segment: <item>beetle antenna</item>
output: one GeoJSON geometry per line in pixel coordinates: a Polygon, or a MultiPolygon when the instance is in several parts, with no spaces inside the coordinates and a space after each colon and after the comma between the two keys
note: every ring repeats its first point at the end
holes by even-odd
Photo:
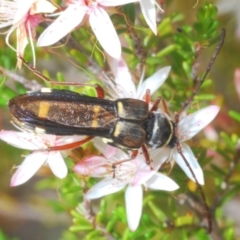
{"type": "Polygon", "coordinates": [[[203,76],[199,81],[199,82],[196,87],[193,91],[191,96],[188,99],[183,105],[181,109],[179,110],[177,114],[180,115],[187,107],[193,99],[196,94],[204,82],[212,67],[220,51],[225,39],[226,34],[226,30],[224,29],[222,29],[221,37],[219,42],[216,48],[214,53],[211,58],[209,62],[206,70],[203,76]]]}
{"type": "Polygon", "coordinates": [[[199,183],[193,171],[186,158],[182,152],[182,149],[180,144],[178,141],[177,146],[177,150],[179,154],[180,154],[184,161],[186,165],[189,169],[197,185],[199,191],[203,200],[204,210],[204,214],[206,215],[208,223],[207,233],[210,234],[212,230],[212,220],[210,210],[208,205],[206,199],[203,189],[199,183]]]}
{"type": "MultiPolygon", "coordinates": [[[[199,81],[199,82],[193,91],[191,95],[183,105],[181,109],[175,114],[175,134],[177,137],[178,133],[178,126],[180,115],[187,107],[193,99],[196,94],[204,82],[212,67],[221,49],[225,39],[226,34],[226,30],[222,28],[222,32],[220,40],[216,48],[214,53],[211,58],[209,62],[206,70],[203,76],[199,81]]],[[[211,234],[212,228],[212,223],[210,210],[208,205],[207,204],[206,198],[203,189],[199,183],[192,169],[182,151],[182,149],[179,141],[177,141],[177,145],[176,145],[178,153],[180,154],[186,165],[190,171],[196,183],[202,197],[204,206],[204,212],[207,218],[208,223],[208,227],[207,232],[211,234]]]]}

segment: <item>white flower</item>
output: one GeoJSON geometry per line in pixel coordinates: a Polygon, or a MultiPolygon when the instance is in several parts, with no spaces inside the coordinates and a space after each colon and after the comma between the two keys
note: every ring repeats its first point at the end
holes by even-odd
{"type": "MultiPolygon", "coordinates": [[[[77,173],[82,175],[86,175],[94,177],[106,177],[104,179],[92,187],[86,194],[86,198],[91,199],[95,199],[121,190],[127,186],[125,194],[125,198],[127,217],[129,228],[134,232],[138,227],[142,211],[143,192],[143,188],[146,189],[173,191],[179,188],[177,184],[167,176],[157,172],[160,166],[154,156],[153,159],[152,169],[146,163],[144,157],[140,151],[136,158],[130,161],[131,155],[119,149],[104,144],[101,139],[96,138],[93,140],[95,145],[104,155],[104,157],[100,156],[96,156],[88,157],[76,165],[73,170],[77,173]],[[115,168],[113,170],[113,163],[118,163],[115,168]]],[[[156,150],[150,150],[150,152],[156,150]]]]}
{"type": "Polygon", "coordinates": [[[60,15],[41,35],[38,40],[38,46],[47,46],[51,45],[55,43],[65,36],[70,32],[80,25],[83,24],[84,18],[88,19],[91,27],[99,42],[107,53],[114,58],[120,58],[121,54],[121,45],[118,36],[110,18],[107,13],[105,9],[108,7],[113,7],[122,5],[134,2],[140,2],[141,9],[144,16],[149,26],[153,31],[156,35],[157,30],[156,23],[156,19],[155,0],[95,0],[97,1],[89,0],[75,0],[73,1],[68,1],[68,6],[66,10],[60,13],[60,15]]]}
{"type": "Polygon", "coordinates": [[[122,58],[118,59],[108,58],[108,62],[110,66],[111,70],[115,77],[114,82],[116,86],[112,83],[110,82],[106,82],[110,87],[113,92],[112,97],[119,98],[134,98],[142,100],[145,94],[146,94],[146,90],[149,89],[151,94],[151,95],[155,93],[165,81],[167,78],[169,74],[171,67],[166,67],[162,68],[157,71],[151,76],[145,80],[143,82],[144,72],[142,75],[137,88],[136,87],[128,68],[125,62],[122,58]]]}
{"type": "Polygon", "coordinates": [[[140,1],[141,10],[146,21],[149,26],[154,33],[155,34],[157,34],[156,17],[155,0],[140,0],[139,3],[140,1]]]}
{"type": "MultiPolygon", "coordinates": [[[[194,113],[190,115],[180,118],[180,121],[178,125],[178,140],[180,143],[182,152],[195,175],[199,183],[203,185],[204,183],[204,179],[202,170],[200,166],[191,149],[184,141],[191,139],[193,137],[205,127],[215,118],[218,113],[220,108],[219,106],[211,105],[211,106],[201,109],[194,113]]],[[[169,155],[168,160],[172,160],[174,159],[183,170],[186,174],[191,180],[195,181],[195,180],[185,162],[182,157],[178,152],[177,147],[171,148],[159,148],[159,159],[161,162],[165,160],[161,156],[169,155]]]]}
{"type": "Polygon", "coordinates": [[[66,35],[83,22],[84,17],[88,18],[90,25],[98,40],[102,46],[105,51],[110,55],[115,58],[119,58],[121,54],[121,45],[118,36],[109,16],[105,10],[105,7],[109,7],[121,5],[136,1],[134,0],[101,0],[95,1],[87,0],[76,0],[74,1],[70,1],[66,10],[60,13],[60,15],[41,35],[38,40],[38,46],[46,46],[54,44],[66,35]]]}
{"type": "MultiPolygon", "coordinates": [[[[127,66],[123,59],[118,59],[118,60],[110,58],[109,60],[109,64],[113,73],[115,77],[116,86],[114,89],[114,84],[111,85],[111,82],[107,82],[107,83],[112,91],[112,97],[125,98],[133,98],[142,99],[148,88],[152,94],[163,84],[167,77],[170,71],[170,67],[166,67],[159,70],[154,74],[150,77],[144,81],[141,79],[137,89],[136,88],[134,83],[130,74],[127,66]]],[[[180,121],[178,125],[178,130],[177,137],[182,147],[183,154],[187,160],[195,175],[197,179],[200,184],[204,184],[203,172],[196,159],[192,151],[188,145],[182,142],[190,139],[194,136],[212,121],[216,116],[219,110],[219,106],[210,106],[185,117],[180,117],[180,121]]],[[[177,150],[176,146],[173,148],[166,147],[157,149],[150,154],[150,159],[154,158],[158,161],[161,166],[166,160],[175,160],[183,170],[190,179],[195,180],[186,164],[177,150]],[[156,155],[158,157],[153,157],[156,155]]],[[[169,117],[167,114],[166,116],[168,119],[169,117]]],[[[161,111],[159,108],[157,111],[161,111]]]]}
{"type": "Polygon", "coordinates": [[[8,131],[2,130],[0,133],[0,139],[16,147],[33,151],[32,153],[26,156],[22,164],[18,167],[11,180],[11,186],[16,186],[24,183],[30,179],[38,170],[42,165],[46,164],[50,167],[52,171],[57,177],[62,178],[66,177],[67,173],[67,167],[60,151],[49,151],[47,150],[49,146],[61,146],[65,144],[71,143],[82,140],[84,136],[67,136],[59,137],[54,135],[42,134],[37,134],[30,132],[24,132],[8,131]]]}
{"type": "MultiPolygon", "coordinates": [[[[44,19],[41,14],[44,13],[52,13],[57,9],[51,3],[45,0],[17,0],[13,1],[9,0],[0,0],[0,28],[3,28],[11,26],[7,32],[6,30],[6,44],[17,53],[17,56],[24,56],[24,51],[28,43],[29,38],[34,60],[34,66],[35,64],[35,53],[33,45],[33,40],[35,37],[36,33],[35,29],[40,22],[44,19]],[[9,44],[9,38],[11,34],[16,28],[17,40],[17,44],[16,48],[9,44]]],[[[20,68],[22,63],[20,59],[18,59],[17,67],[20,68]]]]}

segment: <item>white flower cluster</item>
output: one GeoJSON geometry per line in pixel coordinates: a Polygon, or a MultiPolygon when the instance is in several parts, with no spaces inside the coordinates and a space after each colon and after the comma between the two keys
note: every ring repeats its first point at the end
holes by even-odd
{"type": "MultiPolygon", "coordinates": [[[[6,42],[9,47],[16,51],[17,55],[22,57],[29,40],[31,45],[35,64],[35,52],[33,44],[36,34],[36,29],[39,23],[46,21],[42,14],[52,14],[54,16],[58,16],[55,20],[40,36],[37,42],[37,46],[42,47],[52,45],[58,41],[76,28],[81,26],[87,20],[103,49],[111,56],[115,58],[120,58],[121,54],[121,46],[119,38],[112,22],[108,14],[107,9],[126,4],[135,2],[139,2],[141,7],[142,12],[149,26],[156,35],[157,32],[155,2],[154,0],[78,0],[66,1],[67,8],[61,12],[53,13],[58,9],[52,3],[46,0],[0,0],[0,28],[10,27],[6,34],[6,42]],[[16,28],[17,40],[16,48],[9,44],[9,36],[16,28]]],[[[21,68],[21,59],[18,59],[18,67],[21,68]]]]}

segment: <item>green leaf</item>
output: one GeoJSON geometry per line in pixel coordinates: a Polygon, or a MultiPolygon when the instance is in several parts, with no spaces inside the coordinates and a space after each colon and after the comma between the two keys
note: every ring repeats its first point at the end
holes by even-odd
{"type": "Polygon", "coordinates": [[[230,110],[228,113],[229,116],[235,120],[239,122],[240,122],[240,113],[233,110],[230,110]]]}
{"type": "Polygon", "coordinates": [[[193,216],[189,215],[184,215],[186,216],[181,216],[175,219],[174,224],[178,227],[182,226],[187,225],[193,224],[193,216]]]}
{"type": "Polygon", "coordinates": [[[178,47],[176,44],[172,44],[170,45],[169,45],[157,53],[156,55],[158,58],[162,58],[168,55],[172,52],[176,50],[178,47]]]}
{"type": "Polygon", "coordinates": [[[225,171],[216,165],[215,164],[211,164],[211,168],[217,173],[221,176],[225,176],[226,172],[227,171],[225,171]]]}
{"type": "Polygon", "coordinates": [[[148,205],[152,211],[152,212],[155,216],[160,222],[164,222],[164,221],[166,218],[166,216],[164,212],[157,206],[151,201],[150,202],[149,200],[148,205]]]}
{"type": "Polygon", "coordinates": [[[93,230],[93,226],[89,225],[85,225],[81,224],[82,225],[72,226],[69,228],[69,231],[74,232],[86,231],[93,230]]]}

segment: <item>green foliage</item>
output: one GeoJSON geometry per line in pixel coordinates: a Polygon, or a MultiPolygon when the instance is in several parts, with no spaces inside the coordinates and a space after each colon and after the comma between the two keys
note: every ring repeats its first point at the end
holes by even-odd
{"type": "Polygon", "coordinates": [[[240,122],[240,113],[239,113],[235,111],[231,110],[230,112],[229,110],[229,116],[235,120],[239,122],[240,122]]]}
{"type": "Polygon", "coordinates": [[[18,240],[18,239],[14,237],[15,238],[11,238],[7,237],[0,229],[0,240],[18,240]]]}

